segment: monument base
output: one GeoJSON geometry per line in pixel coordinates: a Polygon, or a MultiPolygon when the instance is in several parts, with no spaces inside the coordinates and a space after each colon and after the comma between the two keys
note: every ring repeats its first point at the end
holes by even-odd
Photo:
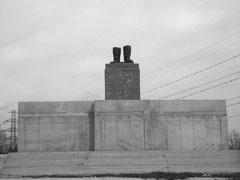
{"type": "Polygon", "coordinates": [[[129,63],[109,63],[111,64],[106,64],[105,73],[105,99],[108,100],[139,100],[140,98],[140,75],[139,64],[129,63]]]}
{"type": "Polygon", "coordinates": [[[159,179],[164,172],[167,177],[189,177],[193,177],[192,173],[196,173],[194,177],[202,177],[213,174],[218,177],[218,174],[227,177],[236,177],[240,175],[240,155],[239,151],[227,150],[227,125],[226,105],[224,100],[170,100],[162,101],[140,100],[104,100],[106,101],[82,102],[21,102],[19,105],[19,138],[18,145],[21,152],[8,154],[7,158],[1,163],[0,173],[0,177],[72,177],[95,176],[133,176],[145,177],[148,172],[151,179],[151,173],[157,174],[159,179]]]}
{"type": "Polygon", "coordinates": [[[68,102],[23,102],[19,103],[19,121],[18,148],[19,152],[46,151],[98,151],[113,150],[117,151],[128,150],[175,150],[179,151],[192,150],[219,150],[228,148],[227,135],[227,118],[225,101],[219,100],[170,100],[162,101],[158,100],[154,101],[150,100],[101,100],[103,101],[85,102],[72,101],[68,102]]]}

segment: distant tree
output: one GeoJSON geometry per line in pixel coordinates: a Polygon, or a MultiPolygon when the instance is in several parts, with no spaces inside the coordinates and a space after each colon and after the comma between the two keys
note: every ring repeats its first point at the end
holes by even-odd
{"type": "Polygon", "coordinates": [[[1,131],[0,132],[0,154],[4,154],[8,153],[8,149],[7,136],[5,132],[1,131]]]}
{"type": "Polygon", "coordinates": [[[240,133],[239,133],[234,130],[232,130],[229,134],[229,149],[236,150],[240,150],[240,133]]]}

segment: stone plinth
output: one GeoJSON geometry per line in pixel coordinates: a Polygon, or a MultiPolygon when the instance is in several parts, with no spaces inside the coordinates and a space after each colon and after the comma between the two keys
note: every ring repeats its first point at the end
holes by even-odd
{"type": "Polygon", "coordinates": [[[113,63],[109,64],[106,64],[105,73],[105,99],[108,100],[136,100],[140,99],[140,75],[139,64],[129,63],[113,63]]]}

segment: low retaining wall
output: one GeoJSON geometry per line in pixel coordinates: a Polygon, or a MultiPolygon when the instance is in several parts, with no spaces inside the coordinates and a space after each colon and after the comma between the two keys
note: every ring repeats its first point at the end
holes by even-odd
{"type": "Polygon", "coordinates": [[[20,152],[29,151],[85,151],[94,150],[98,151],[113,150],[186,150],[227,149],[227,117],[225,100],[168,100],[164,101],[138,100],[101,100],[103,101],[85,102],[81,101],[65,102],[19,102],[19,136],[18,146],[20,152]]]}

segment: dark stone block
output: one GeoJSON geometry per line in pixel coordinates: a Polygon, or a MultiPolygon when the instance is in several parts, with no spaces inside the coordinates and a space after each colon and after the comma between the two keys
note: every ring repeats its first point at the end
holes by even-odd
{"type": "Polygon", "coordinates": [[[106,64],[105,73],[105,99],[108,100],[129,100],[140,99],[140,75],[139,64],[129,63],[113,63],[109,64],[106,64]]]}

